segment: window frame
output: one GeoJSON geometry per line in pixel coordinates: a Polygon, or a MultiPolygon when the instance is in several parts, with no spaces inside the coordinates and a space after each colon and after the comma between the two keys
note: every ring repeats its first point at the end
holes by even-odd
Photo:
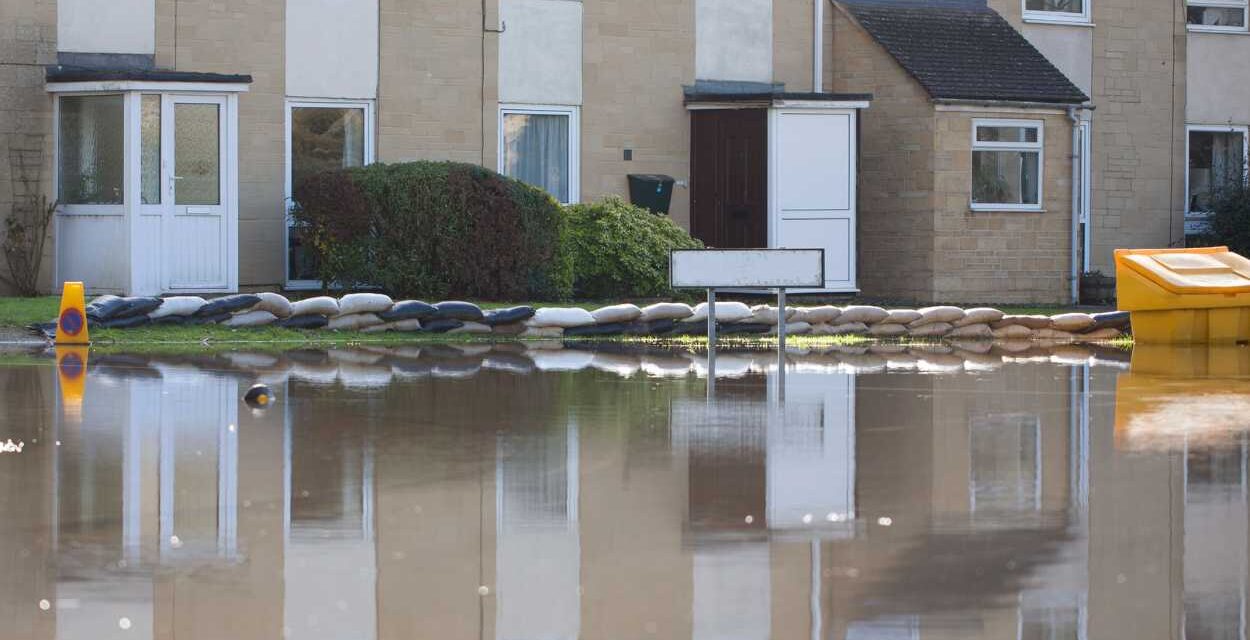
{"type": "Polygon", "coordinates": [[[374,101],[370,99],[296,98],[287,97],[285,101],[284,118],[284,194],[283,205],[284,237],[282,258],[285,290],[313,290],[321,288],[321,282],[316,280],[292,279],[290,270],[291,226],[292,218],[290,214],[293,196],[292,171],[292,132],[293,110],[297,108],[364,109],[364,152],[363,167],[376,162],[374,132],[374,101]]]}
{"type": "Polygon", "coordinates": [[[504,120],[507,115],[551,115],[566,116],[569,121],[569,143],[568,164],[569,190],[568,201],[560,203],[566,205],[580,202],[580,107],[565,105],[541,105],[533,104],[501,103],[498,110],[497,127],[498,131],[497,146],[497,172],[504,176],[505,164],[504,156],[505,150],[505,133],[504,120]]]}
{"type": "Polygon", "coordinates": [[[1243,180],[1250,178],[1247,174],[1247,168],[1250,164],[1250,126],[1242,125],[1217,125],[1187,124],[1185,134],[1185,183],[1183,211],[1185,235],[1193,235],[1203,233],[1196,226],[1205,226],[1205,220],[1213,213],[1209,211],[1194,211],[1190,210],[1191,194],[1191,173],[1190,158],[1192,142],[1192,136],[1193,132],[1241,133],[1243,143],[1243,180]],[[1191,234],[1191,223],[1195,223],[1195,229],[1191,234]]]}
{"type": "MultiPolygon", "coordinates": [[[[54,198],[59,200],[60,196],[61,180],[62,138],[61,133],[62,99],[66,97],[101,97],[118,96],[122,97],[123,111],[122,121],[119,125],[123,131],[123,173],[127,171],[126,166],[126,126],[130,125],[130,113],[134,99],[131,92],[126,90],[116,91],[92,91],[57,93],[53,102],[51,192],[54,198]]],[[[64,216],[126,216],[126,199],[127,183],[123,180],[123,201],[119,203],[102,203],[76,204],[58,203],[57,214],[64,216]]]]}
{"type": "Polygon", "coordinates": [[[979,119],[972,120],[971,135],[971,148],[969,181],[969,200],[971,211],[1043,212],[1045,185],[1045,124],[1044,120],[1010,119],[979,119]],[[979,151],[1003,151],[1034,152],[1038,153],[1038,173],[1037,177],[1038,199],[1037,204],[1005,203],[978,203],[973,198],[975,176],[971,172],[971,159],[979,151]],[[1020,127],[1037,128],[1037,142],[989,142],[976,140],[978,129],[983,127],[1020,127]]]}
{"type": "Polygon", "coordinates": [[[1250,3],[1246,0],[1186,0],[1185,4],[1186,14],[1186,27],[1188,31],[1211,33],[1226,33],[1241,34],[1250,33],[1250,3]],[[1190,6],[1199,7],[1241,9],[1243,14],[1243,24],[1238,26],[1199,25],[1188,23],[1188,10],[1190,6]]]}
{"type": "Polygon", "coordinates": [[[1078,13],[1068,12],[1037,10],[1031,10],[1027,8],[1027,0],[1021,0],[1022,17],[1025,22],[1034,22],[1068,24],[1091,24],[1091,10],[1090,5],[1093,0],[1082,0],[1082,12],[1078,13]]]}

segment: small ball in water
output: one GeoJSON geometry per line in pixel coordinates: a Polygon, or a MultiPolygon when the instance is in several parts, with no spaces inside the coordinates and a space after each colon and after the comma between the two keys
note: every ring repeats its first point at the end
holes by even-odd
{"type": "Polygon", "coordinates": [[[251,407],[257,409],[267,408],[272,403],[274,396],[272,392],[268,386],[263,384],[255,384],[246,393],[243,400],[251,407]]]}

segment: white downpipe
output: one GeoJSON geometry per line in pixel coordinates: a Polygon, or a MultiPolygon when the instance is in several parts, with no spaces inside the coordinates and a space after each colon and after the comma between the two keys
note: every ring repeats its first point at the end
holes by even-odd
{"type": "Polygon", "coordinates": [[[1079,115],[1076,107],[1069,107],[1067,112],[1072,128],[1072,162],[1071,173],[1072,193],[1071,197],[1070,286],[1071,304],[1079,304],[1079,274],[1080,263],[1078,257],[1079,229],[1081,223],[1079,219],[1081,190],[1083,188],[1081,166],[1082,159],[1079,115]]]}
{"type": "Polygon", "coordinates": [[[824,5],[825,0],[814,0],[813,58],[813,93],[823,93],[823,39],[824,5]]]}

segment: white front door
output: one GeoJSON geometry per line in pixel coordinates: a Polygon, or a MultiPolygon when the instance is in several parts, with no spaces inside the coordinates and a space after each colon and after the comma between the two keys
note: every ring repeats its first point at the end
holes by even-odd
{"type": "Polygon", "coordinates": [[[227,143],[227,96],[164,95],[162,106],[163,172],[166,178],[166,203],[162,236],[163,287],[164,291],[219,291],[229,289],[232,253],[229,249],[228,217],[230,197],[228,186],[229,147],[227,143]]]}

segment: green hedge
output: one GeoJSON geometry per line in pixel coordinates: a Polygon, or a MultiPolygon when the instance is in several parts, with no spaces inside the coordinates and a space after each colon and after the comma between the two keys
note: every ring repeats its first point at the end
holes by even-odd
{"type": "Polygon", "coordinates": [[[321,280],[353,287],[371,283],[395,295],[442,299],[454,298],[563,300],[572,294],[572,265],[561,245],[565,222],[560,205],[544,192],[476,165],[446,162],[414,162],[376,165],[315,174],[295,185],[293,214],[306,242],[317,257],[321,280]]]}
{"type": "Polygon", "coordinates": [[[652,297],[670,295],[668,272],[670,251],[674,249],[702,248],[702,244],[668,218],[627,203],[619,197],[611,196],[592,204],[580,204],[566,207],[567,225],[567,253],[571,256],[574,277],[573,290],[578,297],[597,299],[624,297],[652,297]]]}

